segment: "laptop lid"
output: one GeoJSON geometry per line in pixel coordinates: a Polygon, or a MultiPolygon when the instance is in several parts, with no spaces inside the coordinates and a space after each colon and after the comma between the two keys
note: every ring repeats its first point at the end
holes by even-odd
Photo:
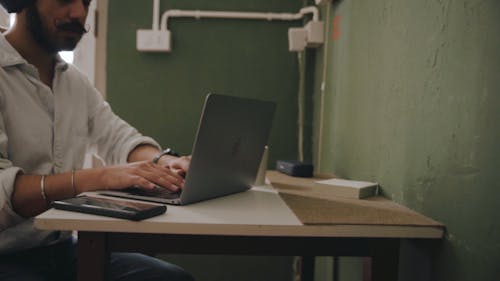
{"type": "Polygon", "coordinates": [[[251,187],[255,180],[264,149],[268,141],[276,105],[274,102],[264,101],[254,99],[214,94],[209,94],[206,98],[193,148],[191,161],[189,169],[181,196],[181,204],[186,204],[217,197],[247,190],[251,187]]]}
{"type": "Polygon", "coordinates": [[[103,195],[127,198],[162,203],[182,205],[240,192],[248,190],[255,181],[262,156],[269,137],[272,122],[276,106],[275,102],[262,101],[254,99],[214,94],[210,94],[206,97],[193,147],[191,162],[181,194],[171,194],[161,187],[153,192],[140,189],[131,189],[99,192],[103,195]]]}

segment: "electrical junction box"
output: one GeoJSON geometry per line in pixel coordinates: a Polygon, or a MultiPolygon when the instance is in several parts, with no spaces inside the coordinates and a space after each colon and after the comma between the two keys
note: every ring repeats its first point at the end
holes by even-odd
{"type": "Polygon", "coordinates": [[[306,30],[307,34],[307,47],[317,47],[321,46],[324,42],[324,22],[322,21],[314,21],[310,20],[305,26],[304,29],[306,30]]]}
{"type": "Polygon", "coordinates": [[[307,31],[303,28],[291,28],[288,30],[289,50],[290,51],[303,51],[305,48],[307,44],[307,31]]]}
{"type": "Polygon", "coordinates": [[[171,52],[171,32],[167,30],[152,30],[138,29],[136,35],[137,39],[136,44],[137,51],[154,52],[171,52]]]}

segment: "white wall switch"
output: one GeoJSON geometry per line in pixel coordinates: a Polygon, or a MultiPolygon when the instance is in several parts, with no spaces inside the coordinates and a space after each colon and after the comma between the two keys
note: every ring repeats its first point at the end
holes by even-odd
{"type": "Polygon", "coordinates": [[[136,47],[138,51],[153,52],[171,52],[171,32],[167,30],[150,30],[140,29],[137,30],[136,47]]]}

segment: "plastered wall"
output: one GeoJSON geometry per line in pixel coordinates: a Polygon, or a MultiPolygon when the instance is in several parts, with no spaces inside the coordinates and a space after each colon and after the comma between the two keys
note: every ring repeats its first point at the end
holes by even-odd
{"type": "MultiPolygon", "coordinates": [[[[380,182],[384,195],[444,223],[448,230],[442,244],[437,247],[435,259],[419,273],[418,261],[405,261],[400,280],[498,280],[500,255],[500,224],[498,219],[500,192],[500,41],[500,2],[495,0],[477,1],[468,0],[412,1],[391,0],[371,1],[353,1],[336,1],[330,11],[329,49],[318,52],[315,70],[321,74],[326,53],[326,88],[324,98],[323,125],[320,132],[321,107],[320,74],[316,74],[316,86],[314,102],[314,157],[323,172],[334,172],[340,176],[380,182]]],[[[421,247],[412,247],[417,251],[425,250],[421,247]]]]}

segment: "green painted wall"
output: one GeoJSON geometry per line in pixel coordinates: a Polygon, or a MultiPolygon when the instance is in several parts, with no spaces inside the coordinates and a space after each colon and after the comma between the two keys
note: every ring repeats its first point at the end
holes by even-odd
{"type": "MultiPolygon", "coordinates": [[[[330,10],[329,27],[329,45],[326,53],[319,51],[317,57],[314,102],[314,153],[322,152],[314,157],[322,172],[333,172],[343,177],[380,182],[384,195],[444,223],[447,228],[446,236],[431,267],[431,280],[498,280],[500,273],[500,222],[498,218],[500,189],[500,0],[441,0],[411,1],[407,0],[353,1],[336,1],[330,10]],[[327,62],[322,133],[320,131],[321,93],[320,88],[323,59],[327,62]],[[333,20],[338,19],[339,39],[333,40],[333,20]]],[[[407,268],[402,274],[404,280],[417,280],[407,268]]]]}
{"type": "MultiPolygon", "coordinates": [[[[287,29],[301,22],[274,22],[243,20],[203,19],[199,20],[183,18],[169,20],[169,28],[172,33],[173,49],[171,54],[138,52],[135,48],[136,29],[151,29],[153,1],[121,0],[109,0],[108,17],[107,73],[107,97],[114,111],[145,134],[152,136],[163,145],[172,147],[184,154],[190,153],[205,95],[209,92],[257,98],[276,101],[278,105],[270,141],[270,165],[277,159],[297,158],[297,116],[298,66],[296,54],[288,51],[287,29]]],[[[197,0],[170,0],[161,2],[161,10],[175,9],[272,12],[296,13],[302,7],[302,0],[271,0],[235,1],[227,0],[207,1],[197,0]]]]}

